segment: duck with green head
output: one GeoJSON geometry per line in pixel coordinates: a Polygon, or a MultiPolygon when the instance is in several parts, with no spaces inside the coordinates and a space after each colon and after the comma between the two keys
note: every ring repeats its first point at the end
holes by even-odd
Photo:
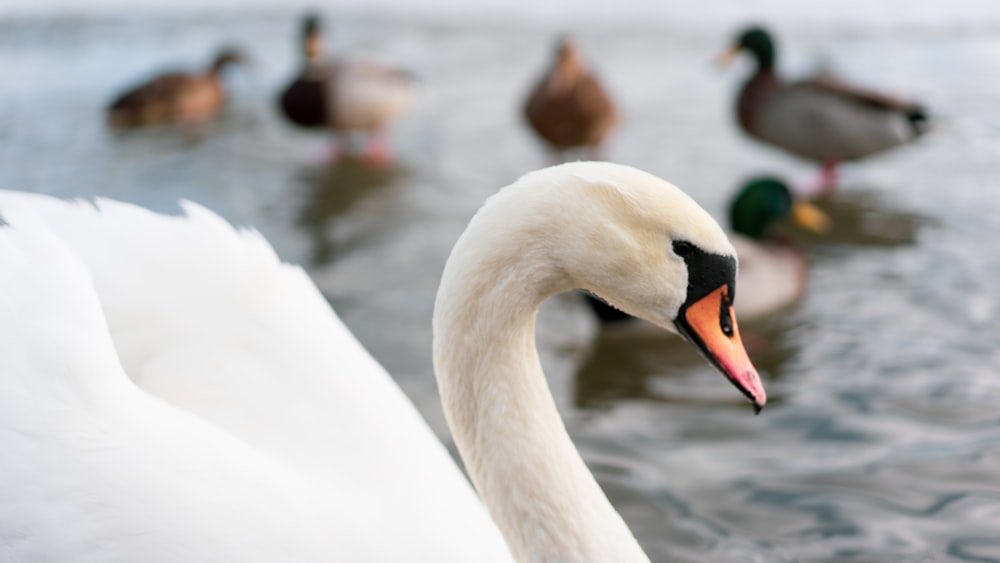
{"type": "Polygon", "coordinates": [[[387,130],[390,122],[410,109],[413,101],[415,82],[408,72],[370,61],[340,59],[332,60],[326,56],[320,16],[309,13],[302,21],[300,36],[303,64],[299,72],[279,95],[280,110],[291,123],[302,128],[332,132],[334,136],[329,158],[332,164],[351,151],[350,143],[353,136],[366,137],[363,155],[367,162],[377,165],[386,165],[392,159],[387,130]]]}
{"type": "Polygon", "coordinates": [[[808,261],[799,248],[780,232],[779,227],[787,221],[802,229],[821,234],[828,229],[829,220],[824,213],[805,200],[795,198],[786,183],[776,177],[757,177],[748,182],[732,201],[729,209],[730,237],[739,257],[740,294],[734,304],[748,318],[761,317],[784,308],[798,300],[804,292],[808,275],[808,261]]]}
{"type": "MultiPolygon", "coordinates": [[[[730,239],[736,250],[739,262],[737,277],[738,290],[733,305],[742,320],[760,318],[784,308],[798,300],[805,290],[808,274],[808,262],[801,250],[780,232],[780,226],[789,222],[799,228],[820,234],[829,228],[829,220],[825,214],[806,200],[796,198],[786,183],[779,178],[768,176],[760,176],[747,181],[731,201],[729,208],[730,239]]],[[[589,304],[603,323],[613,323],[634,318],[587,294],[589,304]]]]}
{"type": "Polygon", "coordinates": [[[784,80],[775,72],[776,50],[774,39],[764,28],[748,27],[740,33],[731,48],[720,56],[719,62],[726,63],[742,52],[748,52],[756,62],[756,71],[744,84],[737,98],[736,115],[740,127],[751,137],[823,166],[821,191],[828,194],[837,186],[836,166],[841,162],[861,159],[913,141],[927,130],[928,118],[926,110],[916,103],[848,84],[826,73],[802,81],[790,82],[784,80]]]}

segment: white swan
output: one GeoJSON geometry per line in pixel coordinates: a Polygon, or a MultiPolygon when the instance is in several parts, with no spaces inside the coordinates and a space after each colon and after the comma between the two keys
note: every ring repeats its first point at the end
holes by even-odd
{"type": "Polygon", "coordinates": [[[134,206],[101,200],[96,207],[27,194],[0,191],[0,212],[10,225],[0,228],[0,505],[0,561],[122,562],[431,561],[570,561],[648,561],[628,529],[605,497],[569,439],[545,383],[534,345],[534,315],[545,297],[575,287],[590,288],[624,310],[685,334],[760,408],[767,399],[740,343],[730,305],[735,268],[733,251],[721,229],[691,199],[669,184],[635,169],[603,163],[574,163],[531,173],[489,199],[457,243],[443,275],[435,312],[435,362],[444,408],[463,459],[495,526],[447,453],[391,379],[350,334],[300,269],[282,264],[258,234],[237,231],[207,210],[185,203],[186,217],[160,216],[134,206]]]}

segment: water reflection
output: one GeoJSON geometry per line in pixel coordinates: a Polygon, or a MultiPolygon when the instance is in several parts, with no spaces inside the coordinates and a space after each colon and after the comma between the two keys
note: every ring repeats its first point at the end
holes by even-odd
{"type": "MultiPolygon", "coordinates": [[[[989,490],[956,489],[948,486],[916,487],[906,467],[891,462],[874,464],[863,471],[821,472],[789,479],[764,479],[744,484],[749,490],[747,509],[768,512],[768,529],[761,534],[771,533],[780,528],[785,539],[777,544],[786,549],[795,544],[810,544],[828,556],[805,561],[940,561],[927,549],[930,541],[943,532],[931,523],[937,518],[946,520],[962,514],[991,509],[997,499],[996,493],[989,490]],[[872,545],[890,541],[895,555],[891,555],[878,548],[856,548],[860,538],[872,545]],[[878,524],[859,525],[861,514],[878,515],[878,524]]],[[[991,526],[969,520],[960,537],[950,540],[946,549],[949,557],[961,561],[996,561],[1000,545],[991,526]]]]}
{"type": "Polygon", "coordinates": [[[199,124],[197,125],[167,125],[150,128],[136,129],[108,129],[107,135],[113,142],[120,143],[119,148],[128,145],[141,145],[143,150],[166,152],[181,151],[195,147],[202,143],[212,135],[215,124],[199,124]]]}
{"type": "Polygon", "coordinates": [[[394,162],[383,166],[373,166],[361,159],[351,157],[341,159],[336,166],[307,169],[299,177],[306,187],[299,223],[313,242],[312,264],[317,266],[329,263],[339,251],[346,250],[361,237],[355,236],[335,236],[331,234],[330,223],[347,213],[351,209],[377,192],[399,187],[405,184],[410,172],[403,164],[394,162]]]}
{"type": "MultiPolygon", "coordinates": [[[[598,409],[606,407],[621,399],[641,399],[667,403],[706,404],[743,404],[743,399],[718,381],[714,368],[707,364],[694,347],[671,333],[642,321],[636,321],[634,330],[603,329],[595,342],[591,354],[578,370],[574,402],[579,408],[598,409]],[[666,382],[671,378],[695,375],[707,385],[673,385],[666,382]]],[[[784,338],[785,331],[792,328],[784,320],[767,319],[741,326],[741,335],[754,365],[770,380],[780,378],[784,372],[784,365],[794,354],[796,344],[784,338]]],[[[781,397],[772,393],[768,402],[780,401],[781,397]]]]}
{"type": "Polygon", "coordinates": [[[796,239],[814,246],[821,245],[875,246],[886,247],[915,244],[921,227],[937,224],[932,218],[895,207],[879,193],[886,191],[875,187],[862,186],[841,189],[830,196],[816,200],[815,204],[831,218],[831,229],[823,234],[803,233],[795,233],[796,239]]]}
{"type": "MultiPolygon", "coordinates": [[[[655,562],[998,561],[1000,442],[996,286],[1000,257],[989,245],[1000,235],[996,183],[1000,130],[997,126],[997,43],[986,22],[973,33],[951,23],[961,10],[920,11],[921,24],[903,33],[886,33],[887,25],[844,25],[828,32],[819,20],[792,40],[839,46],[836,62],[874,83],[918,84],[935,107],[955,109],[948,126],[895,156],[862,164],[863,173],[894,180],[884,185],[848,185],[820,204],[834,219],[833,231],[822,237],[799,236],[814,266],[805,299],[761,326],[741,321],[743,336],[776,404],[755,418],[740,395],[687,345],[662,333],[618,341],[608,332],[594,339],[591,312],[573,298],[549,300],[539,318],[539,348],[557,401],[584,456],[655,562]],[[967,495],[937,512],[901,512],[893,507],[927,506],[954,493],[967,495]],[[920,502],[871,502],[874,490],[882,497],[926,493],[920,502]],[[838,529],[860,532],[823,539],[810,531],[838,529]],[[576,349],[594,343],[590,358],[579,363],[576,349]]],[[[67,196],[106,195],[174,213],[180,197],[203,203],[237,224],[258,227],[291,262],[323,262],[310,270],[352,330],[400,382],[444,440],[448,440],[431,369],[430,322],[434,293],[448,250],[477,206],[498,187],[541,163],[513,105],[523,93],[523,78],[553,34],[546,23],[524,27],[522,18],[436,27],[404,17],[341,15],[341,47],[407,59],[434,91],[398,132],[399,152],[413,161],[412,170],[371,170],[354,161],[334,169],[298,165],[319,143],[285,125],[275,111],[274,97],[299,59],[288,35],[302,14],[279,11],[275,14],[117,19],[20,20],[0,23],[0,60],[15,78],[0,85],[0,185],[67,196]],[[99,112],[114,88],[164,54],[164,45],[206,50],[217,44],[220,27],[261,54],[261,66],[221,120],[205,127],[198,145],[186,146],[183,132],[166,129],[118,137],[107,131],[99,112]]],[[[647,22],[616,8],[621,27],[581,29],[628,113],[608,155],[673,181],[717,211],[735,180],[761,164],[764,155],[737,133],[726,111],[732,94],[703,63],[732,29],[708,18],[735,19],[733,4],[704,11],[704,25],[647,22]]],[[[580,23],[569,14],[559,25],[580,23]]],[[[962,19],[981,22],[970,10],[962,19]]]]}

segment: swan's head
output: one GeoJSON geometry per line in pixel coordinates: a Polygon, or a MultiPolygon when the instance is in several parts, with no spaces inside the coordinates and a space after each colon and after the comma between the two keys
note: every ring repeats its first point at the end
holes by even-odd
{"type": "Polygon", "coordinates": [[[696,202],[672,184],[631,167],[599,162],[581,162],[561,165],[532,173],[511,186],[530,202],[518,221],[528,227],[520,233],[535,240],[522,242],[523,248],[540,246],[543,258],[554,265],[565,286],[590,291],[615,307],[680,334],[691,343],[751,400],[758,411],[766,401],[766,393],[741,341],[733,309],[737,263],[735,251],[721,227],[696,202]]]}

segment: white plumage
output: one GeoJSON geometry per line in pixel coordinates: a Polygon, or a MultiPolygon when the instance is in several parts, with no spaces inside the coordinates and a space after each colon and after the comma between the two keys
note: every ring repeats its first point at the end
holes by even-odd
{"type": "Polygon", "coordinates": [[[393,381],[352,336],[300,268],[281,264],[268,244],[253,231],[237,231],[209,211],[188,202],[185,217],[162,216],[130,205],[100,199],[96,205],[4,191],[0,197],[0,213],[11,226],[1,230],[0,302],[3,306],[0,406],[0,561],[261,561],[402,561],[418,552],[425,561],[510,561],[502,539],[449,455],[393,381]]]}
{"type": "MultiPolygon", "coordinates": [[[[470,224],[448,260],[435,308],[435,367],[447,416],[460,452],[490,515],[444,448],[390,377],[348,331],[301,269],[281,263],[259,234],[236,230],[212,213],[188,202],[183,217],[162,216],[128,204],[100,200],[94,205],[14,192],[0,192],[0,213],[9,224],[0,233],[0,561],[90,563],[407,561],[464,562],[518,561],[649,561],[576,452],[555,407],[534,348],[534,319],[539,303],[552,294],[583,286],[629,312],[671,329],[688,292],[688,268],[670,241],[683,241],[734,265],[734,249],[711,217],[676,187],[635,169],[604,163],[573,163],[529,174],[491,198],[470,224]]],[[[717,349],[727,374],[760,408],[767,398],[735,335],[717,349]]]]}

